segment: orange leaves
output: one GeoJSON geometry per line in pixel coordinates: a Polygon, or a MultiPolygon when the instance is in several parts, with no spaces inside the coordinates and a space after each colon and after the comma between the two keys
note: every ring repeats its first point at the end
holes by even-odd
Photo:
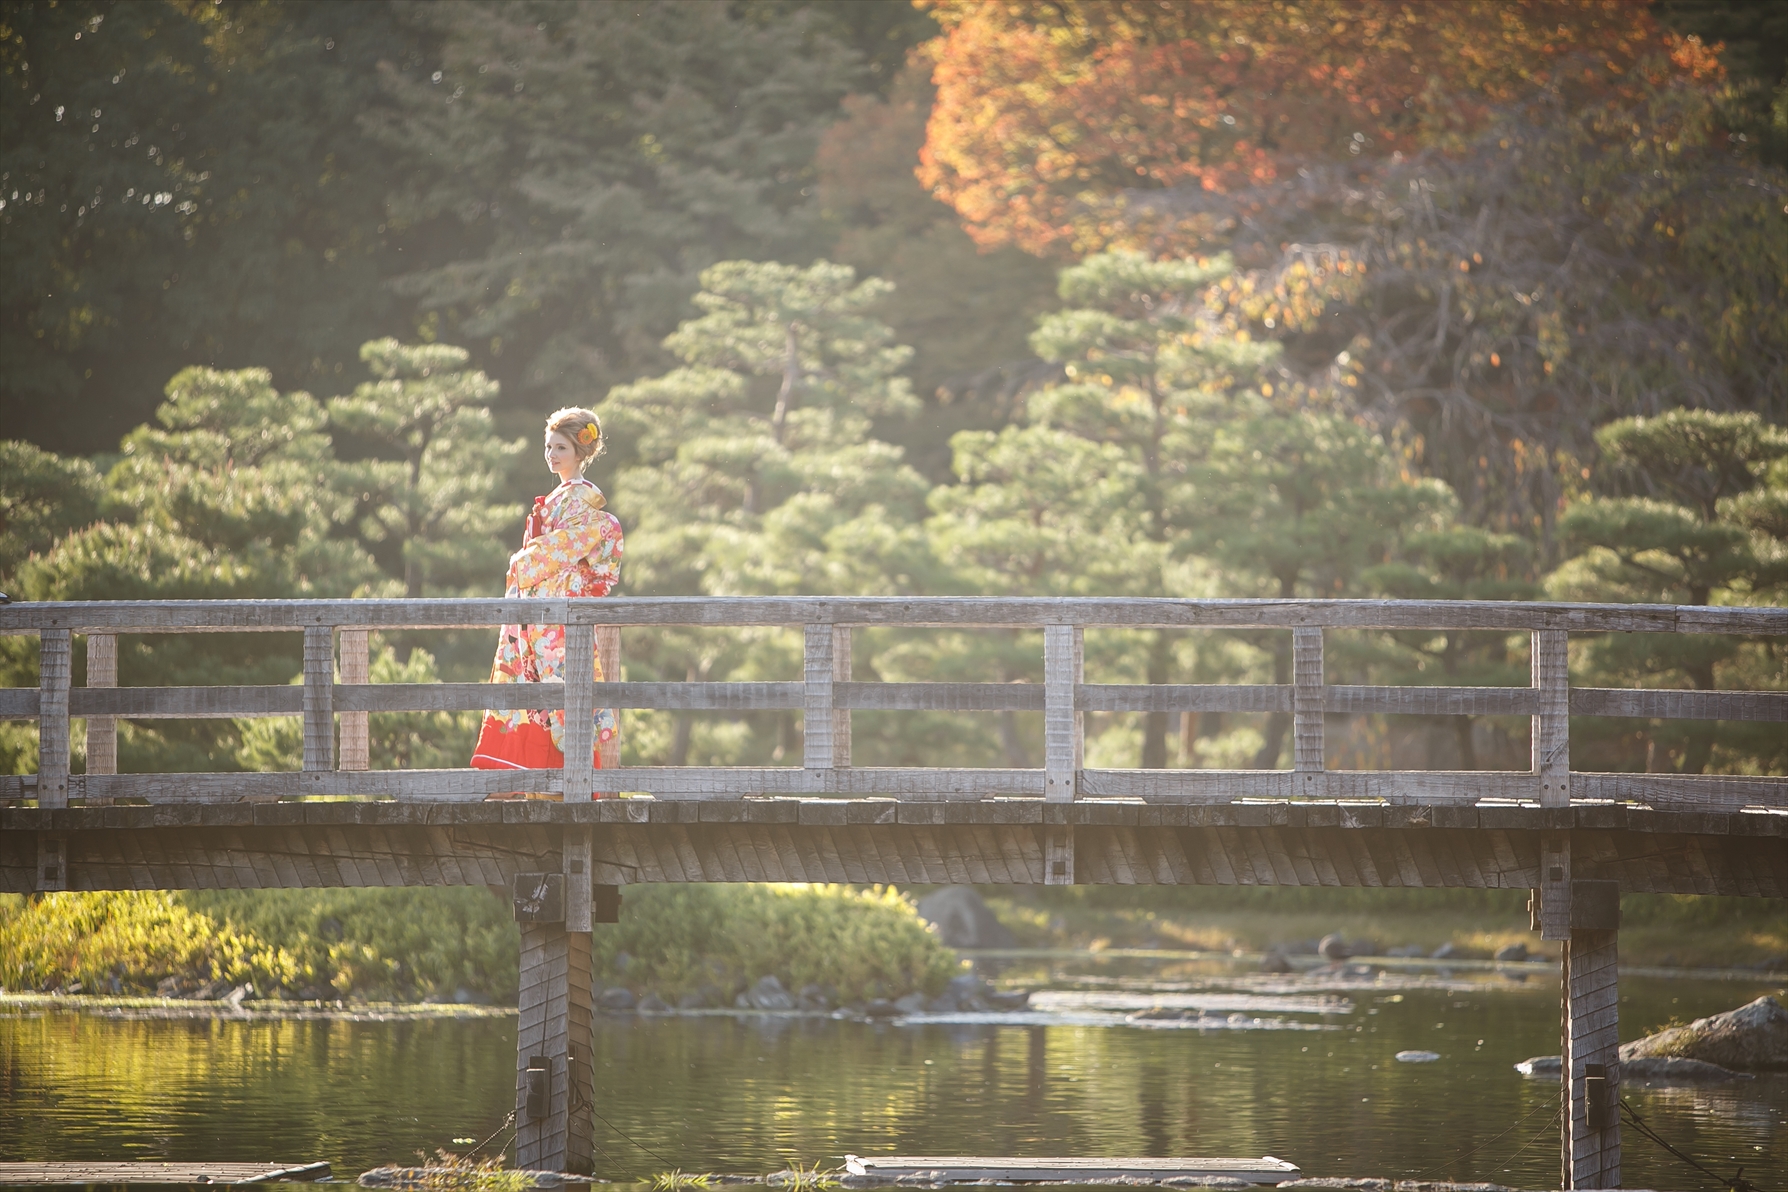
{"type": "MultiPolygon", "coordinates": [[[[1048,5],[926,0],[946,32],[929,46],[938,91],[917,176],[936,196],[953,205],[982,246],[1013,243],[1033,252],[1079,254],[1124,241],[1184,252],[1198,243],[1197,227],[1139,199],[1178,187],[1219,193],[1272,182],[1308,159],[1382,156],[1469,136],[1498,105],[1543,84],[1608,89],[1628,74],[1639,56],[1662,47],[1646,8],[1617,0],[1472,0],[1421,6],[1358,0],[1202,0],[1198,3],[1159,3],[1152,0],[1062,0],[1048,5]]],[[[1716,52],[1698,42],[1669,43],[1671,67],[1691,79],[1719,69],[1716,52]]]]}

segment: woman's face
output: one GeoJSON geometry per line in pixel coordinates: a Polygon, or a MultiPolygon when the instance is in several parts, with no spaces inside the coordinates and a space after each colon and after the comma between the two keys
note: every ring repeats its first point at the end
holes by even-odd
{"type": "Polygon", "coordinates": [[[544,460],[550,471],[565,482],[579,475],[578,456],[575,447],[570,438],[561,432],[547,431],[544,437],[544,460]]]}

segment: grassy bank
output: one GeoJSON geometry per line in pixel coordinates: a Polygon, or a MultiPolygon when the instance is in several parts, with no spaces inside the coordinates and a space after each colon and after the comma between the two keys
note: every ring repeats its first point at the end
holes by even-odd
{"type": "MultiPolygon", "coordinates": [[[[0,988],[23,991],[216,996],[239,984],[251,984],[260,996],[514,1003],[519,939],[508,901],[476,887],[440,889],[67,893],[36,897],[0,896],[0,988]]],[[[793,990],[809,982],[830,987],[847,1000],[939,989],[957,969],[957,961],[916,916],[910,902],[894,891],[741,885],[665,886],[628,889],[622,922],[594,933],[594,962],[598,981],[670,998],[704,987],[725,1002],[761,976],[775,975],[793,990]]]]}
{"type": "MultiPolygon", "coordinates": [[[[1466,955],[1490,956],[1500,946],[1520,942],[1542,955],[1556,954],[1556,945],[1544,943],[1529,928],[1525,891],[1467,890],[1317,889],[1250,887],[989,887],[980,888],[993,910],[1026,947],[1121,947],[1263,951],[1272,947],[1306,944],[1331,932],[1386,948],[1416,945],[1428,953],[1447,942],[1466,955]]],[[[1625,895],[1622,900],[1621,956],[1624,964],[1718,968],[1755,966],[1788,957],[1788,908],[1776,900],[1672,895],[1625,895]]]]}

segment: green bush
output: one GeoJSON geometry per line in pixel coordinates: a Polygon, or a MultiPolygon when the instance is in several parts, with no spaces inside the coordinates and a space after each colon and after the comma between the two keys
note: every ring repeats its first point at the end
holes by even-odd
{"type": "Polygon", "coordinates": [[[765,975],[775,975],[793,991],[808,983],[832,986],[846,1002],[919,990],[934,994],[959,970],[959,961],[916,914],[910,900],[892,888],[859,889],[829,885],[669,884],[626,887],[620,924],[597,929],[592,946],[598,979],[642,993],[650,990],[671,1001],[683,993],[710,985],[728,998],[765,975]]]}
{"type": "Polygon", "coordinates": [[[180,977],[190,987],[211,980],[252,981],[260,990],[290,984],[297,974],[293,957],[280,948],[187,907],[177,896],[161,891],[56,893],[33,897],[0,895],[0,986],[14,990],[67,989],[77,980],[88,993],[146,993],[167,977],[180,977]]]}
{"type": "Polygon", "coordinates": [[[508,904],[482,887],[353,889],[189,892],[178,896],[184,905],[234,931],[276,943],[292,959],[293,975],[287,987],[316,996],[356,996],[372,1000],[451,998],[460,987],[496,1002],[512,1002],[517,994],[519,937],[508,904]]]}

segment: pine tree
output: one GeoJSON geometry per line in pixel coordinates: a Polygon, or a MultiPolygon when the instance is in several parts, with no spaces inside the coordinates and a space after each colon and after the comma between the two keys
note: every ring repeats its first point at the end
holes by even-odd
{"type": "MultiPolygon", "coordinates": [[[[664,342],[685,364],[663,375],[615,388],[600,407],[606,434],[629,461],[618,473],[614,506],[628,531],[629,590],[651,594],[911,591],[927,564],[919,525],[926,486],[894,447],[871,436],[871,419],[905,417],[915,405],[901,371],[911,353],[865,311],[887,291],[886,282],[857,279],[851,268],[822,261],[809,267],[732,260],[705,270],[695,304],[704,314],[683,324],[664,342]]],[[[721,643],[702,634],[663,634],[637,663],[677,677],[772,671],[790,666],[787,645],[773,635],[721,643]]],[[[692,723],[684,717],[667,746],[674,761],[687,755],[692,723]]],[[[782,752],[792,743],[792,718],[777,717],[782,752]]]]}
{"type": "MultiPolygon", "coordinates": [[[[1596,433],[1603,456],[1596,480],[1606,494],[1576,502],[1559,518],[1562,538],[1575,555],[1547,580],[1554,598],[1702,605],[1778,601],[1788,580],[1788,544],[1780,511],[1787,500],[1788,429],[1767,423],[1755,413],[1725,414],[1702,410],[1674,410],[1654,418],[1632,418],[1609,423],[1596,433]]],[[[1617,685],[1685,684],[1696,689],[1716,689],[1723,671],[1740,666],[1756,648],[1728,635],[1638,634],[1601,637],[1587,652],[1590,675],[1617,685]]],[[[1702,773],[1712,760],[1719,733],[1711,722],[1679,722],[1651,728],[1649,752],[1663,741],[1667,755],[1680,755],[1681,773],[1702,773]]]]}
{"type": "Polygon", "coordinates": [[[504,470],[524,449],[524,442],[497,439],[488,405],[498,387],[481,372],[464,368],[470,355],[462,348],[441,344],[408,346],[386,338],[364,344],[360,354],[376,378],[357,387],[351,396],[330,399],[327,412],[334,425],[373,447],[376,458],[361,462],[352,469],[362,488],[357,528],[383,567],[401,577],[405,596],[487,590],[499,581],[510,548],[499,535],[514,521],[514,512],[494,499],[504,470]]]}

